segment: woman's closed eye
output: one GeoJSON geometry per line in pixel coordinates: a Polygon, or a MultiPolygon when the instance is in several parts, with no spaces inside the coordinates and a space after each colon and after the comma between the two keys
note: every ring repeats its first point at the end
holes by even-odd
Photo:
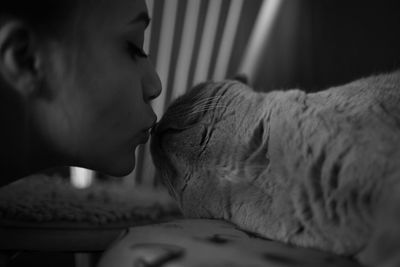
{"type": "Polygon", "coordinates": [[[144,50],[133,43],[128,41],[127,44],[129,53],[132,58],[135,59],[138,57],[141,58],[148,58],[148,56],[144,51],[144,50]]]}

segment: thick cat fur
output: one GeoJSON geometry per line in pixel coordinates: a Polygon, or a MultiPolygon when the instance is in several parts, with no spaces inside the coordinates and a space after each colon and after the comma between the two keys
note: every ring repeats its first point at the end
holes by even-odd
{"type": "Polygon", "coordinates": [[[277,91],[266,93],[256,92],[244,84],[235,81],[209,82],[199,85],[173,103],[160,122],[152,138],[152,154],[156,166],[187,217],[224,219],[233,222],[242,228],[269,238],[304,247],[311,247],[344,255],[355,255],[365,264],[373,266],[400,266],[400,231],[400,71],[373,76],[319,92],[308,94],[299,90],[277,91]]]}

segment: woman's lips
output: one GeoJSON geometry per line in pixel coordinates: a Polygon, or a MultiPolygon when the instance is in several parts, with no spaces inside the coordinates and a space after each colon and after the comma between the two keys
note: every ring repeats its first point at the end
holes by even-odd
{"type": "Polygon", "coordinates": [[[159,124],[160,123],[155,123],[151,128],[150,130],[150,134],[153,135],[154,135],[154,134],[157,130],[157,128],[159,124]]]}
{"type": "Polygon", "coordinates": [[[140,141],[138,141],[142,144],[147,143],[150,137],[150,133],[152,132],[154,127],[155,127],[157,123],[157,118],[155,114],[154,117],[153,121],[150,125],[140,132],[139,137],[140,141]]]}
{"type": "Polygon", "coordinates": [[[144,144],[148,142],[150,135],[149,130],[145,130],[140,133],[140,138],[139,136],[140,140],[140,144],[144,144]]]}

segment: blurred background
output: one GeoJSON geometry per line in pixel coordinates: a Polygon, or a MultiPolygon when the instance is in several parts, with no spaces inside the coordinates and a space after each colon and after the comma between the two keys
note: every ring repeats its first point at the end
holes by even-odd
{"type": "MultiPolygon", "coordinates": [[[[159,74],[163,87],[162,95],[152,105],[160,119],[169,103],[197,83],[210,79],[217,80],[231,78],[241,73],[248,77],[250,85],[258,91],[284,90],[291,88],[300,88],[309,92],[322,90],[328,87],[345,83],[360,77],[393,70],[400,67],[400,1],[396,0],[373,1],[368,0],[187,0],[146,0],[152,21],[146,33],[144,46],[159,74]]],[[[137,149],[137,167],[133,173],[121,180],[133,185],[140,184],[157,185],[158,182],[149,152],[148,144],[137,149]]],[[[79,187],[86,187],[97,179],[113,179],[101,174],[78,168],[63,169],[69,173],[74,184],[79,187]]]]}

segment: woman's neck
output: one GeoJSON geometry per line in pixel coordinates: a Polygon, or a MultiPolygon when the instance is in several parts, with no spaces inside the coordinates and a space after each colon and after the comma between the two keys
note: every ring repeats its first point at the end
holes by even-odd
{"type": "Polygon", "coordinates": [[[11,182],[40,171],[57,165],[57,157],[47,149],[37,134],[31,129],[28,117],[24,115],[24,112],[8,114],[1,110],[0,117],[0,124],[4,130],[0,130],[0,187],[11,182]]]}
{"type": "Polygon", "coordinates": [[[3,131],[0,135],[0,186],[2,186],[16,180],[56,165],[56,161],[54,157],[51,157],[51,153],[41,148],[41,146],[34,139],[30,137],[28,131],[23,134],[11,131],[5,132],[3,131]]]}

